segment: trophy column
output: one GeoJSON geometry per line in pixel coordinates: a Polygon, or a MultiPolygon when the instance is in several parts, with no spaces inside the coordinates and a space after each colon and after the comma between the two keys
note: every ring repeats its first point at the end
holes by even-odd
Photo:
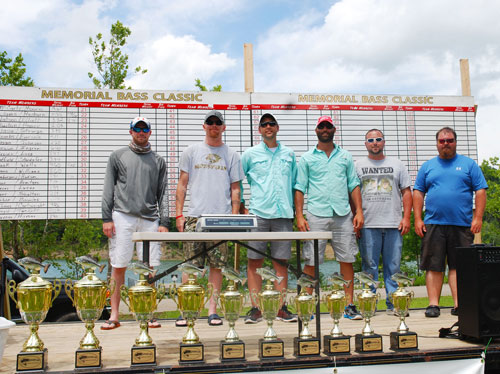
{"type": "Polygon", "coordinates": [[[391,277],[394,281],[398,282],[398,288],[392,295],[395,313],[399,317],[400,321],[397,331],[390,333],[390,349],[395,351],[418,350],[418,337],[415,332],[411,332],[405,322],[405,318],[408,314],[409,305],[413,296],[413,292],[407,291],[404,287],[405,284],[411,284],[413,280],[402,274],[398,273],[391,277]]]}
{"type": "MultiPolygon", "coordinates": [[[[342,318],[346,304],[346,296],[344,291],[339,289],[334,289],[330,295],[325,296],[323,300],[326,304],[332,318],[334,322],[334,326],[329,335],[325,335],[323,339],[324,354],[329,356],[345,354],[350,354],[350,340],[351,336],[343,334],[339,326],[339,320],[342,318]]],[[[339,287],[345,284],[349,285],[350,281],[345,281],[342,276],[335,274],[331,278],[334,284],[334,287],[339,287]]]]}
{"type": "Polygon", "coordinates": [[[298,296],[290,300],[290,304],[294,304],[297,311],[298,316],[302,322],[303,326],[298,337],[294,337],[293,343],[294,347],[294,356],[299,357],[304,357],[319,356],[321,348],[320,340],[312,335],[308,326],[312,316],[314,315],[318,301],[317,295],[309,295],[307,291],[307,287],[312,287],[318,282],[303,274],[296,283],[301,286],[301,291],[298,296]]]}

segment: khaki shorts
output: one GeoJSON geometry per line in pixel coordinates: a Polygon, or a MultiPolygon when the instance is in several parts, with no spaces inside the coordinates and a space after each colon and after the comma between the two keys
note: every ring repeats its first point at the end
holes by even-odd
{"type": "MultiPolygon", "coordinates": [[[[197,257],[190,262],[197,267],[204,267],[206,263],[213,268],[221,268],[227,265],[228,257],[228,247],[226,242],[206,253],[197,257]]],[[[201,252],[206,248],[210,247],[216,244],[216,242],[184,242],[183,245],[184,259],[187,259],[201,252]]],[[[195,232],[197,220],[199,220],[195,217],[186,217],[184,232],[195,232]]]]}

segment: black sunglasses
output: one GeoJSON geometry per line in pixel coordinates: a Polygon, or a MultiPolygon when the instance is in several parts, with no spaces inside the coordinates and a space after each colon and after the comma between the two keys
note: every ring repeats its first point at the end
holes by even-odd
{"type": "Polygon", "coordinates": [[[451,138],[447,138],[449,139],[440,139],[437,141],[441,144],[445,144],[446,143],[451,144],[455,143],[455,139],[451,138]]]}
{"type": "Polygon", "coordinates": [[[334,128],[334,125],[328,122],[321,122],[321,123],[317,125],[317,129],[321,129],[320,130],[325,128],[325,127],[330,130],[334,128]]]}
{"type": "Polygon", "coordinates": [[[205,124],[209,125],[210,126],[216,124],[218,126],[222,126],[222,124],[223,124],[221,120],[217,118],[217,119],[214,120],[210,119],[206,120],[205,124]]]}
{"type": "Polygon", "coordinates": [[[275,122],[270,121],[266,122],[260,123],[260,127],[264,127],[262,128],[269,126],[273,127],[277,126],[277,123],[275,122]]]}

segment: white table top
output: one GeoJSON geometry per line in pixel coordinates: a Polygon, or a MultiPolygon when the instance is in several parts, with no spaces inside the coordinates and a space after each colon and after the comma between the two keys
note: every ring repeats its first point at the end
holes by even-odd
{"type": "Polygon", "coordinates": [[[276,241],[299,240],[313,240],[320,239],[327,240],[332,238],[332,232],[307,231],[309,232],[134,232],[132,238],[133,241],[154,241],[167,242],[190,241],[222,241],[220,240],[232,241],[236,240],[241,241],[276,241]]]}

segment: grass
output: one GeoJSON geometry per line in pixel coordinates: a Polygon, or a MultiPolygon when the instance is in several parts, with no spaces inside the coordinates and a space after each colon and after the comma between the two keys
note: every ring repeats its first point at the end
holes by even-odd
{"type": "MultiPolygon", "coordinates": [[[[410,305],[410,309],[420,309],[425,308],[429,305],[428,298],[424,297],[424,298],[413,298],[410,305]]],[[[179,311],[167,311],[155,313],[155,317],[159,319],[176,319],[179,315],[179,311]]],[[[440,307],[454,307],[452,296],[442,296],[440,300],[440,307]]],[[[120,314],[120,320],[134,320],[132,314],[120,314]]],[[[377,305],[377,310],[385,310],[386,308],[385,300],[380,300],[377,305]]],[[[322,302],[320,309],[322,313],[329,313],[326,307],[322,302]]],[[[208,317],[208,309],[203,309],[200,317],[208,317]]],[[[242,315],[245,315],[250,308],[251,307],[245,307],[243,310],[242,315]]],[[[218,314],[222,315],[222,311],[218,310],[218,314]]],[[[290,307],[291,311],[292,309],[294,308],[290,307]]]]}

